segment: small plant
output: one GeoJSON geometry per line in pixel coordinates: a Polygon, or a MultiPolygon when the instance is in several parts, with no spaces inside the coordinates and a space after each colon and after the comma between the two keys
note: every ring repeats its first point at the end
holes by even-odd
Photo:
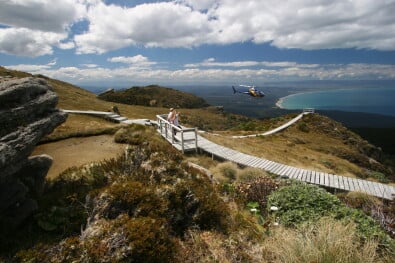
{"type": "Polygon", "coordinates": [[[264,256],[267,262],[288,262],[293,263],[316,262],[342,262],[346,263],[365,262],[385,262],[381,256],[375,252],[378,247],[378,243],[372,239],[362,245],[356,232],[356,227],[354,223],[339,222],[331,218],[323,218],[312,224],[305,224],[295,229],[287,229],[283,227],[278,228],[271,232],[273,234],[266,239],[264,246],[264,256]]]}
{"type": "Polygon", "coordinates": [[[264,170],[257,168],[248,167],[241,170],[240,171],[238,175],[239,180],[242,181],[247,181],[245,182],[251,181],[260,177],[262,177],[266,175],[266,173],[264,170]]]}
{"type": "Polygon", "coordinates": [[[257,218],[259,224],[264,224],[264,219],[261,214],[261,212],[259,208],[259,203],[257,202],[249,202],[248,204],[247,202],[247,207],[252,214],[257,218]]]}
{"type": "Polygon", "coordinates": [[[370,173],[369,171],[367,176],[375,179],[381,183],[389,183],[390,181],[388,177],[384,174],[380,172],[372,171],[370,173]]]}
{"type": "Polygon", "coordinates": [[[238,171],[238,169],[237,165],[231,162],[224,162],[226,163],[221,163],[219,164],[215,167],[213,172],[215,176],[219,177],[220,179],[223,178],[228,182],[232,182],[236,180],[238,171]]]}
{"type": "MultiPolygon", "coordinates": [[[[266,176],[260,177],[252,181],[247,182],[243,182],[237,185],[236,190],[240,197],[248,202],[256,202],[261,208],[265,208],[267,205],[267,199],[269,195],[273,192],[278,189],[281,184],[281,181],[266,176]]],[[[263,214],[266,214],[266,211],[264,209],[263,214]]]]}
{"type": "Polygon", "coordinates": [[[316,186],[298,182],[295,182],[290,185],[283,187],[269,196],[268,201],[268,207],[275,206],[280,209],[275,213],[282,225],[296,227],[306,223],[311,223],[318,220],[323,217],[327,216],[339,220],[345,220],[348,222],[354,222],[359,236],[366,240],[377,238],[381,246],[389,250],[395,251],[395,243],[380,227],[372,218],[366,215],[360,210],[348,208],[335,196],[316,186]]]}
{"type": "Polygon", "coordinates": [[[299,122],[297,128],[301,131],[307,133],[311,130],[310,129],[306,123],[304,122],[299,122]]]}
{"type": "Polygon", "coordinates": [[[259,207],[259,203],[257,202],[249,202],[247,205],[248,209],[249,207],[250,212],[254,214],[255,215],[260,213],[259,207]]]}

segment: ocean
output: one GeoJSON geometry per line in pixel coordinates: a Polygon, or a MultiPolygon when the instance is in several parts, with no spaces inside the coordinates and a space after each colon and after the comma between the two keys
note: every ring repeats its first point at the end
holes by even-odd
{"type": "Polygon", "coordinates": [[[395,88],[388,88],[390,87],[382,88],[377,87],[375,88],[363,88],[341,89],[326,91],[299,93],[287,96],[282,98],[277,102],[277,106],[286,109],[293,109],[314,108],[318,110],[331,110],[351,112],[357,112],[378,114],[382,115],[395,116],[395,88]]]}

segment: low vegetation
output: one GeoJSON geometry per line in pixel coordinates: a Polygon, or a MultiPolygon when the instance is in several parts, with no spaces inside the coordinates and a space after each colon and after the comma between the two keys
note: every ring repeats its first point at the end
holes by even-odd
{"type": "MultiPolygon", "coordinates": [[[[19,229],[2,233],[0,237],[0,261],[11,262],[379,262],[395,262],[394,223],[394,202],[387,202],[359,193],[340,194],[336,196],[316,186],[278,178],[259,169],[243,168],[231,163],[218,161],[204,155],[182,155],[165,142],[152,127],[135,125],[125,126],[82,115],[70,115],[68,120],[46,139],[53,140],[74,136],[87,136],[98,133],[112,133],[115,141],[128,144],[124,153],[116,158],[69,169],[47,183],[43,194],[39,201],[39,209],[19,229]],[[213,179],[188,165],[189,160],[211,170],[213,179]]],[[[200,109],[180,109],[182,122],[217,134],[205,134],[211,139],[229,147],[258,156],[292,165],[378,180],[393,181],[391,167],[384,164],[380,150],[366,142],[337,123],[318,115],[312,115],[281,133],[273,136],[233,140],[228,137],[235,134],[262,132],[285,123],[295,115],[268,120],[255,120],[210,108],[200,109]]],[[[167,112],[167,108],[134,106],[102,101],[93,94],[60,81],[48,79],[60,96],[59,108],[109,111],[115,104],[123,115],[132,118],[146,118],[155,119],[155,115],[167,112]]],[[[6,72],[17,77],[22,73],[6,72]]]]}
{"type": "Polygon", "coordinates": [[[103,100],[131,105],[138,105],[150,107],[181,108],[202,108],[210,105],[202,99],[194,95],[169,88],[162,87],[155,85],[151,85],[144,87],[133,87],[128,89],[115,91],[113,90],[100,94],[98,97],[103,100]]]}
{"type": "Polygon", "coordinates": [[[295,116],[289,115],[279,118],[263,120],[261,126],[258,119],[251,122],[246,122],[252,131],[247,131],[241,132],[234,129],[226,131],[214,131],[211,133],[202,134],[209,139],[219,144],[251,155],[301,168],[322,171],[329,173],[361,178],[386,183],[395,182],[394,173],[395,168],[386,158],[381,149],[371,144],[356,134],[350,131],[339,123],[318,114],[312,114],[304,117],[302,121],[288,128],[280,133],[269,136],[261,136],[239,139],[232,138],[233,135],[250,134],[259,134],[281,125],[295,116]]]}
{"type": "Polygon", "coordinates": [[[65,171],[47,185],[43,197],[40,201],[40,209],[24,227],[12,233],[5,233],[1,238],[1,254],[3,259],[18,262],[142,262],[206,262],[212,260],[223,262],[302,262],[307,259],[321,261],[330,258],[334,262],[363,262],[367,259],[373,262],[392,262],[391,252],[394,247],[393,240],[369,217],[345,206],[336,197],[317,187],[275,178],[255,170],[238,168],[227,163],[214,164],[218,171],[214,178],[222,176],[226,179],[221,183],[214,183],[205,175],[187,165],[182,155],[161,139],[152,128],[132,125],[119,131],[120,138],[129,144],[123,155],[118,158],[65,171]],[[278,249],[286,245],[288,253],[284,256],[278,249]],[[309,245],[300,253],[300,241],[309,245]],[[21,240],[20,236],[30,236],[30,241],[21,240]],[[350,256],[350,250],[356,253],[350,256]]]}

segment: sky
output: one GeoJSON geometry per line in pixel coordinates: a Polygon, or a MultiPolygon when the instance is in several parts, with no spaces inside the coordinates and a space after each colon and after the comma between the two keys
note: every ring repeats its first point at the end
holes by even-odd
{"type": "Polygon", "coordinates": [[[127,86],[156,84],[163,85],[223,85],[240,83],[258,85],[270,82],[283,81],[333,80],[395,80],[395,0],[177,0],[173,1],[81,0],[0,0],[0,66],[46,76],[82,86],[127,86]]]}

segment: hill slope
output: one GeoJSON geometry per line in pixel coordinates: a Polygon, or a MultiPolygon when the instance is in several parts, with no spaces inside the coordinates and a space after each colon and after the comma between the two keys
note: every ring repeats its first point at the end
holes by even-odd
{"type": "Polygon", "coordinates": [[[204,101],[205,100],[194,95],[169,88],[162,87],[154,85],[150,86],[142,87],[133,87],[129,89],[117,91],[111,91],[103,93],[98,96],[101,99],[108,101],[122,103],[132,105],[151,106],[155,107],[178,108],[200,108],[208,106],[208,103],[204,101]]]}
{"type": "MultiPolygon", "coordinates": [[[[120,157],[102,162],[68,169],[47,185],[39,201],[39,211],[20,228],[0,235],[0,261],[14,262],[210,262],[214,260],[220,262],[297,262],[294,257],[300,258],[300,262],[312,262],[320,258],[338,262],[393,262],[394,242],[379,226],[375,221],[359,210],[349,208],[335,196],[318,187],[284,180],[274,179],[262,171],[233,168],[228,164],[215,166],[227,180],[220,183],[212,181],[195,166],[190,166],[186,158],[174,149],[158,135],[154,128],[137,125],[132,125],[118,130],[115,139],[130,145],[120,157]],[[299,245],[312,244],[309,248],[299,245]]],[[[280,153],[274,156],[286,164],[289,153],[300,155],[301,149],[297,145],[308,145],[315,150],[305,162],[316,164],[322,162],[318,153],[327,153],[328,148],[323,143],[329,142],[331,146],[358,151],[373,158],[376,154],[375,150],[338,124],[318,115],[312,115],[301,124],[272,137],[258,138],[254,141],[237,140],[233,148],[249,146],[258,154],[274,154],[280,147],[280,153]]],[[[217,130],[228,125],[234,129],[223,134],[267,129],[287,121],[291,116],[260,121],[216,111],[197,109],[183,109],[184,122],[217,130]]],[[[61,81],[48,79],[60,96],[60,107],[68,108],[104,110],[114,104],[98,100],[93,94],[61,81]]],[[[359,194],[342,197],[360,208],[364,204],[368,211],[376,211],[381,216],[386,216],[378,201],[359,194]]],[[[158,108],[117,104],[122,112],[138,118],[166,110],[158,108]]],[[[189,156],[203,163],[217,165],[213,159],[197,156],[189,156]]],[[[344,156],[340,154],[332,162],[336,166],[344,156]]],[[[233,141],[228,138],[221,138],[225,144],[233,141]]],[[[382,218],[375,218],[382,223],[386,221],[382,218]]]]}
{"type": "MultiPolygon", "coordinates": [[[[237,135],[249,133],[260,133],[277,127],[288,121],[294,115],[289,115],[277,118],[258,120],[220,111],[214,108],[205,108],[201,109],[180,109],[180,118],[183,125],[194,127],[207,131],[214,131],[225,136],[211,136],[210,139],[228,147],[257,156],[298,167],[317,170],[354,177],[370,178],[374,180],[393,181],[393,168],[389,167],[393,162],[385,159],[380,150],[369,143],[356,134],[351,132],[341,124],[323,116],[316,114],[308,117],[283,132],[273,136],[237,140],[231,139],[226,135],[237,135]]],[[[59,108],[81,110],[90,110],[109,111],[115,104],[120,110],[121,114],[129,118],[147,118],[155,120],[155,115],[167,113],[168,108],[130,105],[109,102],[98,99],[95,94],[65,82],[41,76],[47,79],[59,95],[59,108]]],[[[66,138],[68,133],[73,136],[77,133],[92,134],[106,133],[111,124],[106,124],[94,117],[70,115],[69,119],[50,136],[66,138]],[[105,125],[106,129],[101,130],[105,125]]],[[[19,77],[32,76],[27,73],[0,68],[0,76],[19,77]]],[[[170,92],[163,97],[173,97],[173,89],[159,88],[151,86],[148,90],[153,91],[157,90],[163,93],[170,92]]]]}

